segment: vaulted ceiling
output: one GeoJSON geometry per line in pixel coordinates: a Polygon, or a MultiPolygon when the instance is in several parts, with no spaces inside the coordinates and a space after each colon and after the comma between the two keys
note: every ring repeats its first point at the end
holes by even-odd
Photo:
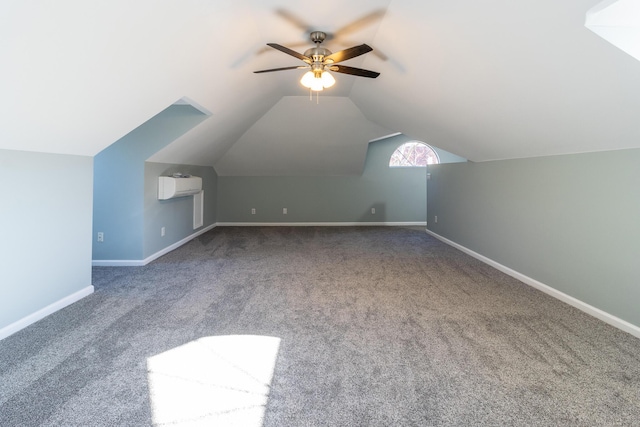
{"type": "Polygon", "coordinates": [[[214,166],[222,175],[317,174],[351,174],[360,170],[368,140],[399,132],[475,161],[633,148],[640,146],[640,63],[584,27],[585,15],[599,0],[423,0],[323,0],[185,0],[33,1],[5,0],[0,3],[0,148],[93,156],[176,101],[186,98],[211,116],[148,160],[214,166]],[[335,36],[323,44],[333,51],[367,42],[375,51],[344,63],[382,73],[376,80],[336,74],[337,84],[310,102],[308,92],[298,83],[302,70],[255,74],[254,70],[303,64],[299,60],[264,45],[270,41],[302,52],[310,46],[309,31],[321,30],[335,36]]]}

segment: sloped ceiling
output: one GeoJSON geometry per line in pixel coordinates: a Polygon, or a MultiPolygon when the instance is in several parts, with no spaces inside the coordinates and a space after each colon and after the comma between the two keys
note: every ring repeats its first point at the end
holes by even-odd
{"type": "Polygon", "coordinates": [[[227,152],[216,164],[216,170],[219,175],[258,176],[291,175],[295,176],[316,175],[357,175],[362,174],[368,141],[389,135],[389,131],[367,120],[348,97],[322,97],[318,103],[310,101],[308,96],[296,97],[288,96],[283,98],[247,131],[227,152]],[[292,112],[297,114],[292,120],[292,112]]]}
{"type": "Polygon", "coordinates": [[[188,97],[213,114],[206,120],[148,160],[216,166],[223,174],[297,173],[293,166],[320,174],[350,173],[360,167],[368,138],[398,131],[475,161],[640,147],[640,62],[606,42],[584,27],[586,13],[598,0],[489,0],[357,0],[353,1],[201,0],[19,1],[0,1],[0,148],[93,156],[180,98],[188,97]],[[309,30],[337,32],[343,35],[324,44],[333,51],[365,42],[376,50],[346,64],[382,72],[376,80],[337,74],[335,86],[310,103],[298,81],[301,71],[255,74],[251,71],[299,64],[296,59],[264,46],[273,41],[302,52],[309,46],[309,30]],[[329,152],[336,140],[326,130],[338,130],[344,138],[352,138],[353,153],[339,153],[317,165],[319,152],[329,152]],[[329,122],[317,127],[317,116],[329,122]]]}

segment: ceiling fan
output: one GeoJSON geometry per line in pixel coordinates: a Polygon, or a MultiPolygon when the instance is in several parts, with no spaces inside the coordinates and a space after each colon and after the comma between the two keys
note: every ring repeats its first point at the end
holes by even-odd
{"type": "Polygon", "coordinates": [[[286,67],[254,71],[254,73],[261,73],[297,69],[306,69],[310,70],[301,78],[301,84],[313,91],[320,91],[335,84],[335,80],[329,71],[363,77],[374,78],[378,77],[380,73],[368,70],[337,64],[364,54],[373,50],[370,46],[363,44],[333,53],[320,45],[326,38],[326,33],[319,31],[314,31],[310,33],[311,40],[317,45],[307,50],[302,54],[281,45],[274,43],[266,43],[271,47],[303,61],[306,65],[286,67]]]}

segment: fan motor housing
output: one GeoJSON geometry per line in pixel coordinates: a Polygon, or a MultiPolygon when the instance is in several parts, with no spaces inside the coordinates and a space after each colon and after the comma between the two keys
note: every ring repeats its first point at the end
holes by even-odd
{"type": "Polygon", "coordinates": [[[325,57],[331,55],[332,53],[331,51],[327,49],[322,47],[317,46],[309,49],[304,52],[304,56],[311,58],[314,62],[322,62],[324,58],[325,57]]]}

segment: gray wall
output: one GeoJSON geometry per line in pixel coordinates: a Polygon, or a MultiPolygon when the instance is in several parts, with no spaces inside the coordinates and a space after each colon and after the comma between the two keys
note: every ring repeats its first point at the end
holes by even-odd
{"type": "Polygon", "coordinates": [[[189,105],[172,105],[147,121],[96,155],[94,159],[94,187],[93,260],[140,260],[144,258],[144,178],[145,160],[153,154],[176,139],[208,117],[203,113],[189,105]],[[104,233],[104,242],[97,242],[96,237],[98,232],[104,233]]]}
{"type": "Polygon", "coordinates": [[[91,285],[91,237],[93,161],[91,157],[0,150],[0,177],[3,183],[3,200],[0,204],[0,257],[2,264],[0,271],[0,330],[7,326],[91,285]]]}
{"type": "MultiPolygon", "coordinates": [[[[388,164],[391,155],[398,146],[411,139],[403,135],[369,143],[363,175],[359,176],[292,177],[288,176],[244,177],[220,176],[218,180],[218,222],[251,222],[266,223],[315,222],[426,222],[426,168],[389,168],[388,164]],[[285,206],[288,210],[288,215],[283,215],[282,210],[285,206]],[[256,208],[256,215],[251,214],[251,208],[256,208]],[[377,211],[371,215],[372,206],[377,211]]],[[[437,150],[443,161],[460,161],[465,160],[441,150],[437,150]]]]}
{"type": "Polygon", "coordinates": [[[212,167],[182,165],[146,162],[144,173],[144,259],[208,226],[216,222],[217,175],[212,167]],[[158,176],[169,176],[176,172],[201,177],[203,181],[204,197],[204,225],[196,230],[193,229],[193,196],[182,197],[168,200],[158,200],[158,176]],[[161,236],[161,227],[165,227],[165,236],[161,236]]]}
{"type": "Polygon", "coordinates": [[[479,163],[469,163],[431,166],[428,184],[428,229],[459,244],[538,281],[640,327],[640,150],[618,151],[479,163]]]}

